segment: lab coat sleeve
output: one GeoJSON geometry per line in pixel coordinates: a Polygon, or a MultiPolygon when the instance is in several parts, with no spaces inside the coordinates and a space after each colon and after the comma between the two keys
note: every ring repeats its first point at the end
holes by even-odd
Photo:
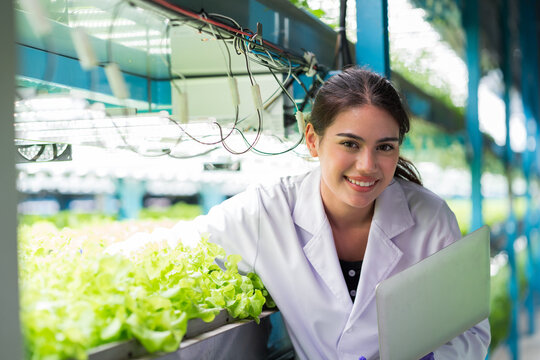
{"type": "Polygon", "coordinates": [[[253,271],[254,264],[256,257],[259,237],[260,207],[261,200],[258,188],[253,187],[211,208],[208,214],[200,216],[191,221],[182,221],[176,224],[172,229],[175,234],[184,244],[193,245],[203,236],[208,235],[209,241],[222,246],[228,255],[237,254],[242,256],[242,260],[238,265],[240,271],[245,272],[253,271]]]}
{"type": "Polygon", "coordinates": [[[487,352],[491,337],[490,334],[490,326],[487,318],[478,324],[452,340],[439,348],[434,353],[434,358],[437,360],[452,360],[456,359],[465,360],[482,360],[486,358],[487,352]]]}

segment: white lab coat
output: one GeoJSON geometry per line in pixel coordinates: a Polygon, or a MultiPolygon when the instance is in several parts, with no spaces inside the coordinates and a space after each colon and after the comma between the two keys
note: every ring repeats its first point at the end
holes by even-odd
{"type": "MultiPolygon", "coordinates": [[[[253,187],[213,208],[208,215],[198,217],[193,223],[199,232],[209,232],[211,241],[219,243],[228,252],[242,255],[244,271],[254,271],[259,275],[281,311],[298,358],[303,359],[345,359],[358,360],[361,355],[369,359],[378,359],[378,335],[374,289],[380,281],[408,267],[458,239],[460,234],[456,219],[444,201],[425,188],[404,180],[393,180],[376,201],[375,210],[370,231],[355,302],[351,301],[337,256],[330,225],[324,211],[320,195],[320,170],[316,169],[304,175],[285,178],[275,185],[253,187]]],[[[487,319],[435,351],[435,359],[462,359],[480,360],[485,358],[490,338],[489,326],[487,319]]],[[[174,228],[180,232],[184,225],[180,224],[174,228]]]]}

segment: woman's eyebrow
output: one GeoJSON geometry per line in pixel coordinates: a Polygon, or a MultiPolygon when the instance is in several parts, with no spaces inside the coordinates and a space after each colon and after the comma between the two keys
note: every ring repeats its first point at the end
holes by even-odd
{"type": "MultiPolygon", "coordinates": [[[[365,142],[365,140],[360,136],[350,133],[338,133],[337,136],[351,138],[356,140],[359,141],[365,142]]],[[[399,142],[399,138],[395,137],[385,137],[380,139],[379,140],[378,138],[377,143],[388,142],[399,142]]]]}

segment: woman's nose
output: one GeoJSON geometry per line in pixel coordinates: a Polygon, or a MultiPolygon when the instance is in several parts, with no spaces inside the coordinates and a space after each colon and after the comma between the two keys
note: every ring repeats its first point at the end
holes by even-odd
{"type": "Polygon", "coordinates": [[[356,164],[357,169],[366,172],[371,172],[375,170],[377,166],[375,154],[371,151],[367,149],[361,149],[363,150],[359,152],[356,164]]]}

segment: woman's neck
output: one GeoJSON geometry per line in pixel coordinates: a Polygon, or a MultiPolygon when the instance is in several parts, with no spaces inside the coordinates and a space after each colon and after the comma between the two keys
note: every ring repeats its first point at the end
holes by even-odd
{"type": "Polygon", "coordinates": [[[365,208],[342,207],[334,208],[326,205],[323,200],[324,208],[332,228],[343,230],[364,227],[370,224],[373,217],[375,204],[374,203],[365,208]]]}
{"type": "Polygon", "coordinates": [[[374,205],[369,207],[360,209],[354,208],[349,211],[333,211],[325,206],[325,210],[331,227],[337,255],[339,259],[347,261],[354,261],[363,260],[366,252],[369,235],[374,209],[374,205]]]}

